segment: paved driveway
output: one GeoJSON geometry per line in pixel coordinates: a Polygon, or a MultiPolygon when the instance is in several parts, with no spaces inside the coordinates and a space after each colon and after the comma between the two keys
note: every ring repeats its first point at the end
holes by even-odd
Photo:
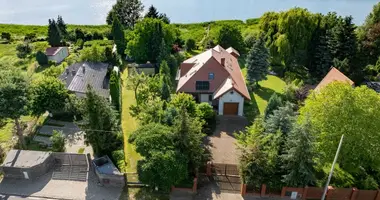
{"type": "Polygon", "coordinates": [[[236,132],[244,130],[248,123],[246,118],[237,116],[217,116],[218,123],[215,132],[212,136],[207,137],[209,148],[212,154],[212,160],[214,163],[237,164],[238,162],[238,154],[235,143],[236,141],[234,134],[236,132]]]}

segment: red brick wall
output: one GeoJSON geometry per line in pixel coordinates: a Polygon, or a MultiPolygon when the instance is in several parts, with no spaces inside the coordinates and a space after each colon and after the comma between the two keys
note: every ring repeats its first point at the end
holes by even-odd
{"type": "Polygon", "coordinates": [[[352,188],[335,188],[333,189],[328,191],[326,200],[350,200],[352,192],[352,188]]]}
{"type": "Polygon", "coordinates": [[[378,191],[374,190],[358,190],[358,192],[356,200],[375,200],[375,199],[377,195],[378,191]]]}
{"type": "Polygon", "coordinates": [[[306,198],[313,199],[319,199],[321,198],[323,194],[324,188],[313,187],[309,187],[307,191],[307,193],[306,198]]]}

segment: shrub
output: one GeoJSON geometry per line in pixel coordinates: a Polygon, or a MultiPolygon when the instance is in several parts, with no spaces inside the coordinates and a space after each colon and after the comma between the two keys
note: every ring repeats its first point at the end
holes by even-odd
{"type": "Polygon", "coordinates": [[[35,33],[29,33],[25,35],[24,40],[24,41],[28,41],[32,42],[36,41],[37,38],[35,33]]]}
{"type": "Polygon", "coordinates": [[[93,46],[88,48],[84,48],[81,52],[80,60],[83,61],[100,62],[102,62],[106,60],[104,54],[104,48],[102,48],[96,45],[93,46]]]}
{"type": "Polygon", "coordinates": [[[48,58],[45,53],[41,52],[43,51],[38,51],[36,54],[36,59],[40,66],[41,65],[47,65],[48,63],[48,58]]]}
{"type": "Polygon", "coordinates": [[[64,152],[65,150],[65,138],[64,134],[61,131],[59,132],[55,130],[53,131],[53,135],[50,139],[52,143],[52,151],[55,152],[64,152]]]}
{"type": "Polygon", "coordinates": [[[11,34],[7,32],[2,32],[1,34],[1,38],[8,41],[8,43],[11,39],[11,34]]]}
{"type": "Polygon", "coordinates": [[[17,57],[20,58],[26,58],[28,54],[30,54],[32,52],[32,48],[30,47],[29,43],[25,42],[27,43],[20,44],[16,46],[17,53],[17,57]]]}
{"type": "Polygon", "coordinates": [[[78,39],[76,43],[76,45],[78,48],[79,49],[83,49],[84,43],[85,42],[81,39],[78,39]]]}
{"type": "Polygon", "coordinates": [[[58,66],[55,67],[54,65],[49,65],[52,66],[42,72],[43,75],[51,77],[57,77],[61,75],[64,71],[64,70],[67,66],[67,64],[68,63],[64,62],[62,63],[58,66]]]}
{"type": "Polygon", "coordinates": [[[186,42],[186,48],[189,52],[190,51],[196,48],[196,44],[195,40],[190,38],[190,40],[189,38],[186,42]]]}
{"type": "Polygon", "coordinates": [[[117,166],[120,171],[125,171],[125,157],[124,152],[121,148],[121,150],[117,150],[112,152],[112,158],[111,158],[114,163],[116,163],[117,166]]]}
{"type": "Polygon", "coordinates": [[[103,35],[96,31],[93,33],[93,40],[103,40],[103,35]]]}
{"type": "Polygon", "coordinates": [[[199,118],[205,122],[202,128],[203,133],[205,133],[209,135],[213,134],[214,131],[216,126],[216,115],[214,111],[212,106],[207,103],[200,103],[202,104],[198,104],[196,110],[196,114],[199,118]]]}

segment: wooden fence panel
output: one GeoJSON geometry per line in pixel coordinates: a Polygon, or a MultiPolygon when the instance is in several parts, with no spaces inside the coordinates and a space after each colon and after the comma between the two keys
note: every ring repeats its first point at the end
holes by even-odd
{"type": "Polygon", "coordinates": [[[359,190],[358,189],[357,194],[358,192],[356,200],[375,200],[377,195],[378,191],[374,190],[359,190]]]}

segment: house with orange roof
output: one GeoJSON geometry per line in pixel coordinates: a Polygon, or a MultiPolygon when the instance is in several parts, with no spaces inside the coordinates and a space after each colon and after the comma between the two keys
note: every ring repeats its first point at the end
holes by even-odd
{"type": "Polygon", "coordinates": [[[176,91],[192,94],[197,102],[206,102],[213,106],[217,110],[219,115],[236,115],[243,116],[244,102],[246,100],[250,100],[251,98],[246,85],[244,77],[242,73],[238,62],[239,52],[231,47],[226,50],[217,44],[217,46],[184,61],[180,66],[176,79],[178,82],[176,91]]]}
{"type": "Polygon", "coordinates": [[[354,82],[337,69],[334,67],[332,67],[330,71],[328,73],[317,86],[316,85],[315,91],[319,91],[322,88],[335,81],[344,82],[345,82],[351,85],[352,86],[354,86],[354,82]]]}

